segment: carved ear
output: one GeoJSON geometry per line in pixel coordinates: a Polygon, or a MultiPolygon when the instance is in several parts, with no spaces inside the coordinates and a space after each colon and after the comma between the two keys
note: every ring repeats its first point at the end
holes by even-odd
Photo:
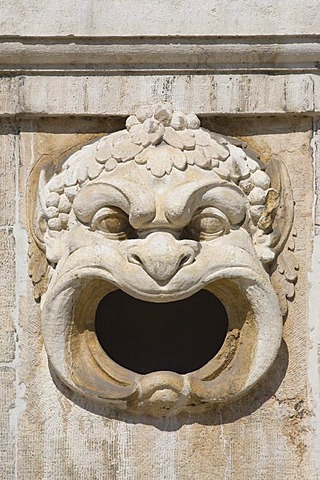
{"type": "Polygon", "coordinates": [[[281,160],[275,159],[268,163],[265,170],[271,179],[271,186],[274,191],[278,192],[276,199],[271,190],[269,197],[267,200],[267,211],[268,209],[268,204],[273,204],[272,217],[272,231],[270,234],[270,247],[276,256],[282,251],[289,237],[292,228],[294,216],[294,203],[291,184],[287,169],[285,165],[281,160]]]}
{"type": "Polygon", "coordinates": [[[45,209],[45,205],[43,204],[45,197],[45,187],[54,174],[55,166],[50,158],[46,156],[39,160],[32,169],[28,180],[27,195],[27,208],[29,232],[31,233],[34,240],[40,249],[44,251],[45,248],[43,240],[43,231],[41,227],[42,220],[45,209]]]}
{"type": "Polygon", "coordinates": [[[45,186],[53,174],[55,167],[49,157],[41,158],[33,168],[28,179],[27,196],[27,216],[29,228],[29,275],[32,279],[34,286],[34,297],[38,301],[47,288],[48,278],[48,265],[45,253],[45,248],[43,240],[43,232],[41,228],[42,217],[44,210],[42,203],[44,196],[44,190],[45,186]]]}
{"type": "Polygon", "coordinates": [[[273,198],[267,199],[266,211],[268,211],[268,202],[277,202],[276,208],[269,208],[270,213],[273,217],[272,226],[272,230],[269,235],[270,239],[269,247],[275,255],[275,259],[270,266],[271,281],[278,296],[281,309],[283,316],[286,317],[288,306],[288,300],[294,299],[295,288],[295,284],[297,280],[297,273],[299,266],[294,254],[295,243],[294,241],[295,233],[293,225],[294,215],[294,203],[291,185],[287,169],[282,161],[274,159],[266,166],[266,173],[271,177],[271,187],[278,192],[278,199],[273,198]]]}

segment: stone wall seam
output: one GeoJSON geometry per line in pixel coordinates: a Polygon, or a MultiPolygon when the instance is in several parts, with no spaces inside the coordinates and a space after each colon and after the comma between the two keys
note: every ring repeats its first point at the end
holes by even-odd
{"type": "Polygon", "coordinates": [[[14,405],[10,411],[10,430],[13,436],[15,444],[15,479],[19,480],[18,461],[18,430],[19,419],[25,408],[24,396],[26,389],[25,385],[21,380],[19,374],[19,369],[21,366],[20,353],[22,349],[22,340],[23,330],[19,322],[20,314],[20,297],[25,293],[26,287],[26,283],[28,279],[27,274],[27,235],[26,230],[21,227],[20,220],[19,203],[20,203],[19,178],[19,132],[16,130],[15,141],[15,151],[16,177],[15,208],[16,206],[15,219],[15,223],[13,227],[13,231],[16,247],[16,301],[13,313],[16,336],[16,342],[14,362],[16,372],[15,385],[16,396],[14,405]]]}
{"type": "Polygon", "coordinates": [[[320,320],[319,309],[317,305],[320,293],[320,287],[319,283],[320,273],[320,260],[319,256],[320,250],[319,221],[318,223],[319,211],[319,160],[320,160],[318,147],[319,141],[319,125],[316,117],[313,120],[313,132],[311,142],[313,168],[314,170],[314,194],[313,209],[312,213],[314,222],[312,265],[308,277],[310,286],[309,301],[309,327],[310,341],[308,369],[310,388],[314,407],[313,411],[314,415],[312,423],[315,436],[313,450],[314,460],[317,470],[318,475],[320,476],[320,366],[320,320]]]}

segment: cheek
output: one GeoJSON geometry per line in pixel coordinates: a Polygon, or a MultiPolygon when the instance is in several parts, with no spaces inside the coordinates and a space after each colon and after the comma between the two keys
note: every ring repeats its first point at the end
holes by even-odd
{"type": "Polygon", "coordinates": [[[222,251],[225,246],[232,247],[236,249],[242,249],[247,252],[251,255],[255,257],[256,253],[252,237],[250,235],[244,228],[240,227],[235,230],[231,230],[228,234],[210,241],[202,242],[203,249],[207,247],[218,253],[221,248],[222,251]]]}
{"type": "Polygon", "coordinates": [[[63,241],[68,249],[69,255],[81,248],[97,245],[101,245],[110,243],[115,246],[118,242],[110,240],[102,234],[104,233],[94,232],[85,227],[81,225],[74,228],[66,233],[63,241]]]}
{"type": "Polygon", "coordinates": [[[62,257],[68,255],[68,248],[66,243],[63,238],[63,234],[60,234],[56,237],[50,237],[47,235],[44,236],[46,251],[46,257],[48,261],[52,264],[57,264],[62,257]]]}

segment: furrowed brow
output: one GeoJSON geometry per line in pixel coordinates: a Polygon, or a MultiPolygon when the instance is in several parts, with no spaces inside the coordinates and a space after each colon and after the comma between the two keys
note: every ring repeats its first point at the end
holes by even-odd
{"type": "Polygon", "coordinates": [[[247,201],[245,195],[237,186],[222,180],[208,180],[204,182],[191,182],[185,185],[180,186],[171,193],[167,199],[166,208],[166,218],[177,227],[182,227],[189,223],[194,213],[198,208],[206,206],[215,206],[225,213],[233,224],[239,223],[243,218],[245,214],[247,201]]]}
{"type": "Polygon", "coordinates": [[[131,225],[135,228],[139,228],[144,223],[151,220],[155,215],[155,205],[153,192],[149,189],[143,188],[138,183],[122,179],[115,179],[110,182],[102,182],[92,183],[82,188],[76,196],[73,205],[76,216],[82,223],[90,223],[93,216],[100,208],[107,206],[114,206],[120,208],[128,214],[131,225]]]}

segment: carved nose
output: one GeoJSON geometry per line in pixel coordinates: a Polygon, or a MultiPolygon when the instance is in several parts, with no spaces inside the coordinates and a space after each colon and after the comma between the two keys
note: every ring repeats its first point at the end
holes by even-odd
{"type": "Polygon", "coordinates": [[[175,239],[170,233],[164,232],[155,232],[148,235],[144,240],[140,240],[138,245],[132,246],[128,254],[128,262],[141,266],[155,281],[169,281],[181,268],[194,262],[196,257],[197,249],[196,244],[191,246],[190,241],[180,241],[175,239]]]}

